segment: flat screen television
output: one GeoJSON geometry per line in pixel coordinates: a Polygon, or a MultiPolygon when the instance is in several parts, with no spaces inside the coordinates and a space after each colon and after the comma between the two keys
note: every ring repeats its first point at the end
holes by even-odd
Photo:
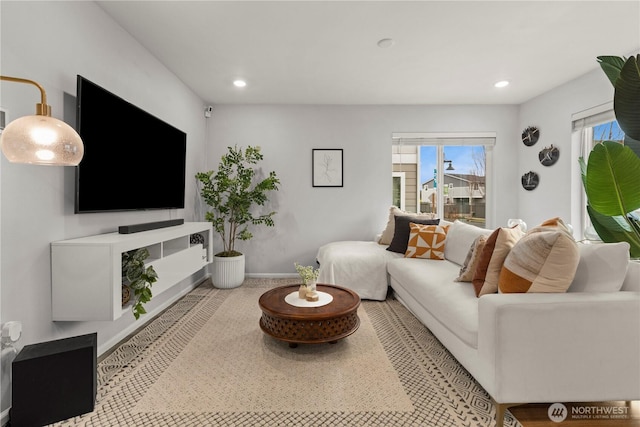
{"type": "Polygon", "coordinates": [[[77,79],[77,130],[84,143],[84,157],[76,168],[75,203],[75,213],[167,209],[184,208],[185,190],[186,133],[159,119],[79,75],[77,79]]]}

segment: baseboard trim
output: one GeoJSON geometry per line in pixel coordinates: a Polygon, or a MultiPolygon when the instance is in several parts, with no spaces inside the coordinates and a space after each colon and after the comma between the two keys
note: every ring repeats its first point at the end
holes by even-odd
{"type": "Polygon", "coordinates": [[[0,413],[0,425],[4,427],[5,426],[8,424],[9,420],[9,414],[10,408],[8,408],[0,413]]]}
{"type": "Polygon", "coordinates": [[[300,276],[296,273],[247,273],[246,272],[245,277],[252,278],[291,278],[299,277],[300,276]]]}

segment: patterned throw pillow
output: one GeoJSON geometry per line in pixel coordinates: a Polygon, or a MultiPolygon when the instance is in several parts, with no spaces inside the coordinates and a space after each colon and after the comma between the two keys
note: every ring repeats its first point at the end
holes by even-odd
{"type": "Polygon", "coordinates": [[[427,225],[410,223],[410,231],[407,249],[405,253],[405,258],[419,258],[440,260],[444,260],[444,252],[446,236],[449,225],[427,225]]]}
{"type": "Polygon", "coordinates": [[[500,273],[505,259],[511,250],[524,234],[518,226],[514,228],[497,228],[487,239],[485,245],[481,251],[480,258],[472,279],[475,292],[478,297],[486,294],[498,292],[498,285],[500,273]]]}
{"type": "Polygon", "coordinates": [[[488,236],[481,235],[476,238],[471,245],[463,266],[461,267],[459,275],[454,281],[461,282],[472,282],[474,273],[477,267],[480,257],[480,255],[485,244],[488,236]]]}
{"type": "Polygon", "coordinates": [[[580,253],[577,244],[562,221],[558,218],[554,218],[529,231],[512,249],[506,258],[499,279],[499,292],[504,293],[566,292],[573,280],[580,258],[580,253]]]}

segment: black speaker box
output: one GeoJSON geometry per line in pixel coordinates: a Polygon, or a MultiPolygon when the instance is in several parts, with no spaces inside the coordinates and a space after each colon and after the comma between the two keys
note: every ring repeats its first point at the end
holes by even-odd
{"type": "Polygon", "coordinates": [[[145,231],[162,228],[179,225],[181,225],[184,223],[184,219],[176,219],[172,220],[169,220],[137,224],[121,226],[120,225],[118,230],[119,234],[128,234],[145,231]]]}
{"type": "Polygon", "coordinates": [[[93,411],[95,405],[97,377],[97,333],[24,346],[12,363],[12,404],[10,412],[10,427],[33,426],[42,426],[93,411]]]}

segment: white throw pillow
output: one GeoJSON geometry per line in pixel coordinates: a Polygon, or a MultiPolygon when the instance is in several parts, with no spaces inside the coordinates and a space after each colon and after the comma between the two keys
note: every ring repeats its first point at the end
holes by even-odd
{"type": "Polygon", "coordinates": [[[600,243],[590,244],[578,243],[580,258],[576,273],[570,286],[567,292],[616,292],[620,290],[624,281],[626,275],[629,262],[629,251],[630,245],[626,242],[621,242],[617,243],[600,243]]]}
{"type": "MultiPolygon", "coordinates": [[[[486,229],[475,226],[456,220],[455,220],[449,228],[445,244],[444,257],[448,260],[462,266],[464,263],[470,247],[477,237],[481,235],[488,236],[492,233],[493,230],[486,229]]],[[[446,223],[441,221],[441,225],[446,223]]]]}
{"type": "Polygon", "coordinates": [[[640,259],[635,261],[630,261],[627,268],[627,274],[620,291],[640,292],[640,259]]]}

